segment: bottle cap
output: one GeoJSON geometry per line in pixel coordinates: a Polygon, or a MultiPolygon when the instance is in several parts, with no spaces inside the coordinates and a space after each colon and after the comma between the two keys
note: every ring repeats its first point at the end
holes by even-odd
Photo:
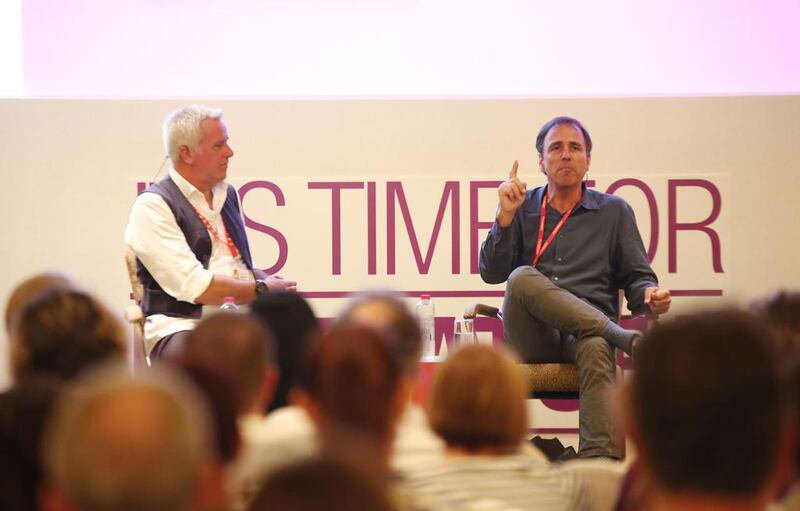
{"type": "Polygon", "coordinates": [[[235,298],[230,296],[227,296],[223,298],[223,302],[235,302],[235,298]]]}
{"type": "Polygon", "coordinates": [[[420,298],[423,300],[430,300],[431,298],[430,294],[422,294],[420,298]]]}

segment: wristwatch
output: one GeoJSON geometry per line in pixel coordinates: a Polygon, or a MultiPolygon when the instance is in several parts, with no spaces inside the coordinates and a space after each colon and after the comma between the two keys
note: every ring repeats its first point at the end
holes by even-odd
{"type": "Polygon", "coordinates": [[[256,295],[260,295],[267,294],[269,293],[269,289],[267,284],[266,281],[262,280],[255,280],[255,289],[256,295]]]}

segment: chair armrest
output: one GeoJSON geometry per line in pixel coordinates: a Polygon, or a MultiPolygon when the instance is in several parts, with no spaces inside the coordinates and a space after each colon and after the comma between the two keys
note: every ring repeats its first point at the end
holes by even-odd
{"type": "Polygon", "coordinates": [[[144,323],[144,317],[143,312],[140,306],[135,304],[131,304],[124,309],[123,315],[125,320],[129,323],[144,323]]]}
{"type": "Polygon", "coordinates": [[[473,319],[477,316],[484,316],[492,318],[502,318],[500,311],[497,307],[494,307],[479,303],[477,303],[465,308],[463,317],[466,319],[473,319]]]}

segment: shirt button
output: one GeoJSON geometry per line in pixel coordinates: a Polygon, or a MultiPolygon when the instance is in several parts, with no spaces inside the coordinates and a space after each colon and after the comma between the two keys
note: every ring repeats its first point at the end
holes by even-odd
{"type": "Polygon", "coordinates": [[[560,262],[562,261],[562,258],[561,257],[557,257],[557,261],[560,262]]]}
{"type": "Polygon", "coordinates": [[[558,277],[556,276],[554,277],[553,278],[554,281],[558,281],[558,277]]]}

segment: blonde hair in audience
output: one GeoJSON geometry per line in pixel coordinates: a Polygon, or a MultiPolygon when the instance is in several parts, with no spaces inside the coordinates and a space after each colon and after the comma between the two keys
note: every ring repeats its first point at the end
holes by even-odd
{"type": "Polygon", "coordinates": [[[513,452],[518,449],[527,429],[527,411],[526,407],[527,387],[522,373],[512,355],[504,349],[483,345],[470,345],[451,353],[446,361],[438,368],[429,399],[429,421],[433,430],[443,438],[449,447],[458,447],[468,451],[491,450],[499,452],[513,452]]]}

